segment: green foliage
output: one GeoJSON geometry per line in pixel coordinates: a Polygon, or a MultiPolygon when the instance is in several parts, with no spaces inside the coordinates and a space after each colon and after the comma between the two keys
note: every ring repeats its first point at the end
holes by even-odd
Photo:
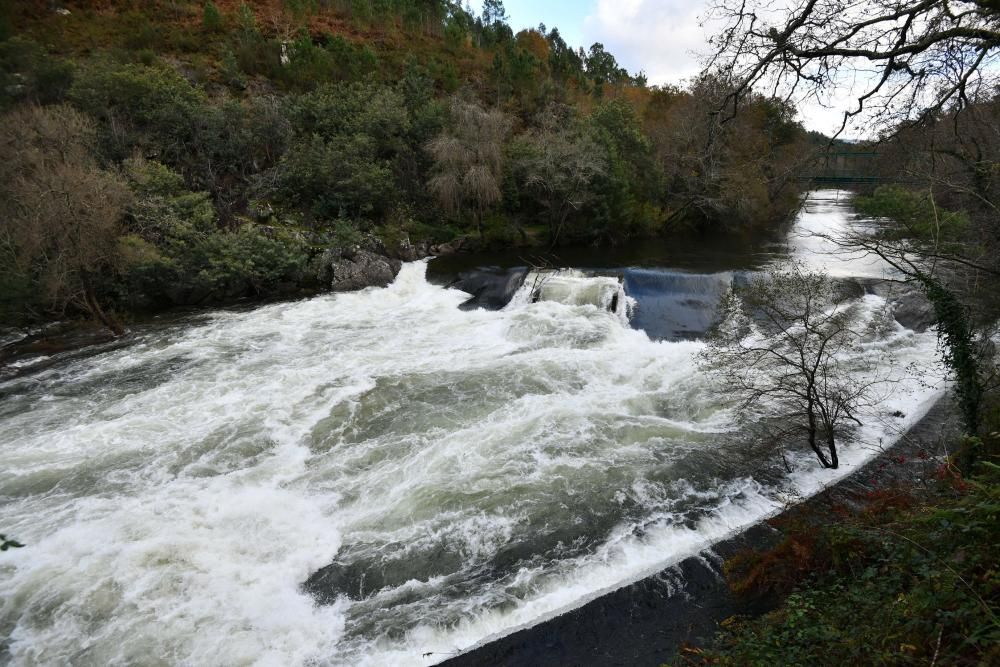
{"type": "Polygon", "coordinates": [[[365,83],[324,86],[295,100],[291,113],[293,126],[300,136],[316,135],[328,139],[338,136],[362,134],[371,138],[380,154],[388,154],[398,147],[400,139],[410,128],[406,105],[400,94],[391,88],[365,83]]]}
{"type": "Polygon", "coordinates": [[[202,26],[205,31],[211,33],[217,33],[222,31],[224,27],[222,15],[217,7],[212,0],[208,0],[204,3],[202,18],[202,26]]]}
{"type": "Polygon", "coordinates": [[[239,7],[237,11],[237,24],[241,33],[241,39],[251,39],[259,36],[259,32],[255,15],[251,7],[244,2],[239,7]]]}
{"type": "Polygon", "coordinates": [[[455,12],[451,13],[446,20],[444,31],[446,45],[451,49],[455,50],[465,45],[471,34],[474,22],[471,16],[459,7],[455,12]]]}
{"type": "Polygon", "coordinates": [[[202,90],[193,86],[173,70],[161,67],[150,67],[139,64],[96,63],[79,72],[68,95],[74,105],[101,121],[100,144],[106,157],[117,161],[126,158],[137,148],[146,153],[159,153],[164,162],[176,164],[199,147],[198,130],[211,113],[207,98],[202,90]]]}
{"type": "Polygon", "coordinates": [[[73,79],[74,69],[71,63],[48,55],[40,45],[30,39],[18,36],[0,42],[0,110],[20,101],[26,101],[44,104],[58,103],[64,99],[71,85],[73,79]]]}
{"type": "Polygon", "coordinates": [[[653,158],[652,145],[642,130],[634,110],[628,103],[621,100],[614,100],[598,106],[589,118],[596,139],[606,153],[609,166],[602,180],[595,186],[602,195],[596,205],[593,225],[604,238],[625,238],[635,235],[644,228],[655,227],[658,210],[642,205],[653,199],[660,188],[661,172],[653,158]]]}
{"type": "Polygon", "coordinates": [[[593,224],[601,218],[592,215],[593,207],[605,205],[607,201],[601,197],[600,183],[607,182],[612,165],[605,145],[601,145],[587,126],[561,112],[559,108],[552,108],[543,116],[540,129],[515,141],[510,150],[512,169],[506,183],[517,190],[505,191],[505,198],[509,200],[508,208],[516,208],[523,204],[526,210],[537,210],[549,227],[550,244],[554,245],[564,238],[572,240],[594,238],[599,232],[593,224]]]}
{"type": "Polygon", "coordinates": [[[247,81],[241,69],[238,61],[232,50],[226,50],[223,55],[220,61],[220,76],[225,84],[235,89],[242,90],[247,87],[247,81]]]}
{"type": "Polygon", "coordinates": [[[362,134],[336,135],[329,139],[313,134],[294,143],[279,165],[272,171],[267,192],[276,203],[291,208],[297,208],[314,217],[327,220],[343,217],[371,217],[382,214],[395,197],[392,173],[388,162],[377,155],[377,144],[372,137],[362,134]]]}
{"type": "Polygon", "coordinates": [[[980,411],[983,395],[983,382],[980,376],[980,362],[967,308],[938,280],[921,272],[917,278],[934,309],[944,362],[954,372],[956,380],[955,389],[968,432],[974,436],[979,433],[980,411]]]}
{"type": "MultiPolygon", "coordinates": [[[[684,208],[664,193],[663,165],[674,163],[656,151],[636,114],[652,91],[631,89],[637,82],[598,44],[587,54],[569,47],[556,30],[525,30],[514,37],[502,2],[487,2],[480,20],[458,3],[444,0],[283,0],[279,3],[227,3],[199,0],[151,9],[143,3],[112,3],[100,12],[81,9],[59,18],[12,11],[20,35],[0,35],[0,106],[67,101],[97,120],[97,162],[112,172],[139,154],[172,173],[171,194],[136,204],[119,249],[132,266],[126,288],[107,275],[107,289],[120,292],[123,302],[140,303],[147,288],[150,302],[189,302],[243,289],[258,272],[238,268],[233,248],[260,256],[255,264],[288,268],[296,262],[264,257],[267,245],[287,237],[297,258],[302,242],[287,223],[292,220],[310,235],[309,243],[323,243],[347,230],[444,242],[477,223],[487,242],[504,246],[527,242],[526,230],[569,222],[565,240],[608,242],[661,231],[665,211],[684,208]],[[545,132],[537,118],[553,103],[565,104],[574,119],[587,118],[595,81],[608,101],[587,120],[574,120],[558,150],[547,151],[551,189],[529,179],[526,163],[498,166],[487,180],[480,168],[462,177],[480,190],[481,205],[445,216],[429,183],[437,174],[428,145],[437,137],[463,133],[448,112],[447,94],[459,91],[467,103],[497,105],[527,144],[545,132]],[[274,223],[274,228],[247,223],[247,215],[274,223]],[[567,185],[582,173],[586,188],[567,185]],[[587,168],[573,173],[573,160],[587,168]]],[[[0,256],[0,309],[27,315],[37,311],[30,283],[0,256]]],[[[795,133],[779,104],[770,116],[768,131],[781,136],[795,133]]],[[[746,171],[744,192],[761,193],[767,170],[746,171]]],[[[505,133],[489,150],[499,158],[518,152],[505,133]]],[[[760,197],[742,197],[742,209],[760,212],[760,197]]],[[[148,184],[132,172],[136,191],[152,198],[148,184]]]]}
{"type": "Polygon", "coordinates": [[[332,65],[332,78],[341,81],[348,81],[360,79],[376,70],[379,64],[378,57],[369,45],[354,43],[341,36],[326,35],[324,49],[329,55],[332,65]]]}
{"type": "MultiPolygon", "coordinates": [[[[980,416],[984,392],[984,383],[981,370],[982,362],[969,310],[943,282],[930,271],[908,260],[904,255],[899,263],[910,277],[920,285],[934,309],[944,362],[955,375],[955,389],[968,433],[972,437],[980,435],[980,416]]],[[[866,214],[887,220],[880,234],[890,242],[903,244],[904,253],[911,248],[935,256],[951,252],[961,254],[961,243],[969,229],[969,221],[965,213],[943,210],[936,205],[932,192],[916,192],[896,186],[884,186],[875,190],[871,197],[857,197],[856,206],[866,214]]],[[[968,469],[975,457],[976,447],[964,447],[963,468],[968,469]]]]}
{"type": "Polygon", "coordinates": [[[302,90],[310,90],[327,83],[342,81],[356,81],[375,71],[379,64],[378,57],[368,45],[356,44],[339,36],[327,35],[320,44],[314,43],[308,32],[303,29],[288,48],[289,63],[273,74],[293,87],[302,90]]]}
{"type": "Polygon", "coordinates": [[[297,99],[291,111],[291,123],[298,137],[278,165],[261,178],[261,191],[279,205],[306,213],[312,219],[331,220],[339,218],[380,218],[399,197],[393,167],[395,161],[408,153],[410,124],[406,101],[400,93],[391,88],[369,84],[354,83],[324,86],[297,99]]]}
{"type": "Polygon", "coordinates": [[[300,19],[317,11],[319,6],[318,0],[282,0],[282,3],[286,10],[290,12],[294,16],[300,19]]]}
{"type": "Polygon", "coordinates": [[[854,205],[860,211],[874,217],[888,218],[900,225],[895,237],[939,244],[942,250],[949,245],[962,239],[969,227],[969,220],[965,213],[941,209],[935,203],[931,191],[917,192],[898,186],[879,186],[871,196],[860,196],[855,198],[854,205]]]}
{"type": "MultiPolygon", "coordinates": [[[[732,619],[724,623],[715,647],[704,651],[687,651],[687,664],[756,665],[872,664],[995,664],[1000,657],[1000,572],[996,567],[995,545],[1000,542],[1000,468],[989,464],[977,478],[939,490],[930,500],[910,508],[906,502],[880,503],[861,515],[829,525],[807,522],[797,527],[790,536],[800,547],[780,546],[776,556],[763,554],[763,570],[793,572],[793,576],[779,575],[779,580],[798,582],[778,610],[759,619],[732,619]]],[[[771,578],[757,570],[757,584],[771,578]]]]}
{"type": "Polygon", "coordinates": [[[151,48],[161,48],[167,45],[167,33],[159,29],[147,15],[138,11],[129,11],[120,18],[124,28],[123,46],[128,50],[135,51],[151,48]]]}
{"type": "Polygon", "coordinates": [[[123,297],[132,307],[147,308],[171,304],[196,304],[245,296],[271,293],[285,283],[294,283],[299,281],[308,257],[305,241],[292,231],[274,227],[267,228],[248,223],[243,224],[233,231],[220,230],[215,221],[215,214],[207,194],[187,191],[182,178],[161,164],[142,160],[128,160],[126,170],[136,198],[129,212],[129,234],[122,239],[122,253],[127,260],[126,283],[123,297]]]}

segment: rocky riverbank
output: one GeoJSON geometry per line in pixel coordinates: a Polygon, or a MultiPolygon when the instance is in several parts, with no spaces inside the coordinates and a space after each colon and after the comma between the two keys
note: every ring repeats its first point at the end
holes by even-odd
{"type": "Polygon", "coordinates": [[[415,261],[427,258],[453,254],[464,250],[471,244],[467,238],[460,238],[450,243],[435,245],[425,241],[412,243],[407,236],[389,245],[375,236],[366,236],[361,242],[345,247],[332,248],[323,252],[317,260],[317,278],[321,285],[328,285],[333,292],[353,291],[370,287],[385,287],[395,279],[401,269],[403,262],[415,261]]]}
{"type": "MultiPolygon", "coordinates": [[[[411,243],[407,236],[389,245],[376,236],[367,235],[355,244],[329,248],[317,253],[309,265],[309,275],[302,277],[298,284],[290,283],[273,292],[263,292],[255,297],[218,295],[202,303],[184,303],[123,314],[130,328],[140,327],[152,318],[182,318],[207,309],[238,307],[243,304],[259,304],[271,301],[306,297],[329,291],[337,292],[354,291],[370,287],[385,287],[394,281],[404,262],[463,252],[471,242],[464,238],[445,244],[433,245],[424,241],[411,243]]],[[[67,319],[24,328],[0,328],[0,379],[37,371],[66,358],[67,354],[85,354],[94,353],[127,343],[127,336],[117,337],[97,322],[67,319]]]]}
{"type": "Polygon", "coordinates": [[[733,615],[756,615],[769,609],[768,600],[744,600],[733,595],[721,572],[725,560],[745,549],[771,547],[781,539],[780,520],[793,512],[826,511],[835,506],[860,505],[871,491],[901,482],[920,484],[932,478],[956,433],[956,409],[950,397],[945,397],[892,446],[846,478],[770,520],[761,523],[667,569],[638,582],[609,593],[567,613],[480,646],[455,657],[445,658],[440,664],[447,667],[605,665],[654,666],[671,659],[685,642],[703,645],[710,642],[721,622],[733,615]]]}

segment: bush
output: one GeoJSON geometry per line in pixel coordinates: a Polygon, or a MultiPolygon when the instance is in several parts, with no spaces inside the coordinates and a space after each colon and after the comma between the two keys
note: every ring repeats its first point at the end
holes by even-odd
{"type": "Polygon", "coordinates": [[[280,205],[300,210],[316,218],[329,220],[344,217],[375,217],[383,213],[396,197],[393,177],[389,163],[377,157],[375,140],[364,134],[338,135],[327,141],[317,134],[294,143],[280,163],[268,176],[267,193],[280,205]]]}
{"type": "Polygon", "coordinates": [[[376,70],[378,63],[378,58],[368,45],[357,45],[339,36],[327,36],[325,46],[318,45],[313,42],[307,31],[303,29],[297,39],[291,43],[288,50],[289,64],[280,70],[280,77],[289,84],[303,90],[313,89],[326,83],[341,81],[355,81],[376,70]]]}
{"type": "Polygon", "coordinates": [[[860,211],[873,217],[886,218],[900,225],[898,232],[900,238],[909,238],[947,244],[960,241],[968,230],[970,225],[968,217],[962,212],[948,211],[938,207],[929,191],[918,192],[898,186],[879,186],[871,196],[859,196],[854,199],[853,204],[860,211]]]}
{"type": "Polygon", "coordinates": [[[875,503],[870,511],[831,525],[804,524],[774,551],[736,566],[745,589],[760,590],[761,583],[775,593],[794,589],[777,610],[758,619],[732,619],[724,623],[714,649],[686,651],[687,663],[733,665],[891,664],[996,664],[1000,657],[1000,574],[996,567],[995,545],[1000,542],[1000,467],[985,463],[981,474],[973,480],[959,480],[909,509],[906,503],[875,503]]]}
{"type": "Polygon", "coordinates": [[[0,41],[0,108],[7,107],[19,101],[28,101],[44,104],[52,104],[60,102],[65,98],[73,80],[74,70],[71,63],[48,55],[37,43],[24,37],[16,36],[4,41],[0,41]]]}
{"type": "Polygon", "coordinates": [[[71,103],[101,121],[100,143],[106,157],[116,161],[124,159],[138,149],[147,154],[156,152],[164,162],[175,166],[200,149],[199,130],[212,115],[212,110],[203,91],[193,86],[171,69],[133,64],[98,63],[79,72],[69,93],[71,103]]]}
{"type": "Polygon", "coordinates": [[[210,0],[208,0],[204,5],[202,19],[202,27],[206,32],[217,33],[223,31],[223,18],[217,6],[210,0]]]}
{"type": "Polygon", "coordinates": [[[121,251],[127,262],[124,299],[133,307],[152,308],[175,304],[194,304],[221,301],[243,296],[269,294],[281,289],[284,284],[300,281],[307,258],[307,246],[299,234],[277,227],[264,227],[245,222],[232,232],[217,229],[213,207],[207,194],[188,191],[179,175],[161,164],[134,158],[126,163],[126,171],[136,198],[129,211],[129,234],[121,240],[121,251]]]}

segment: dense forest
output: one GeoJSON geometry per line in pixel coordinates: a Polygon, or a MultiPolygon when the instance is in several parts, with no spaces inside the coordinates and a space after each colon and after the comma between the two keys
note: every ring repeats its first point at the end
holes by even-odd
{"type": "Polygon", "coordinates": [[[402,259],[464,247],[539,246],[575,243],[613,244],[637,237],[720,228],[733,233],[782,223],[799,203],[794,175],[809,142],[790,105],[755,95],[733,122],[719,123],[715,110],[728,91],[719,78],[701,77],[684,88],[647,86],[644,74],[627,72],[599,42],[585,51],[568,45],[555,27],[512,32],[501,1],[489,0],[479,16],[451,1],[333,0],[70,2],[60,7],[42,2],[6,2],[0,26],[0,96],[3,155],[0,203],[9,214],[0,225],[0,309],[4,321],[17,324],[68,313],[92,316],[120,330],[114,315],[329,287],[324,264],[332,253],[359,246],[402,259]]]}

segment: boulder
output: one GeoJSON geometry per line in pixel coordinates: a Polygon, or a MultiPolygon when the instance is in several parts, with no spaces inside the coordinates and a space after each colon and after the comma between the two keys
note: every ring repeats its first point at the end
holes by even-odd
{"type": "Polygon", "coordinates": [[[902,292],[891,300],[893,307],[893,314],[896,320],[903,326],[918,332],[922,332],[935,324],[936,316],[932,305],[921,291],[911,287],[908,291],[902,292]]]}
{"type": "Polygon", "coordinates": [[[408,235],[404,234],[399,240],[395,248],[390,254],[394,257],[403,261],[416,261],[427,257],[431,254],[429,244],[425,241],[412,243],[408,235]]]}
{"type": "Polygon", "coordinates": [[[506,306],[523,283],[529,270],[525,267],[517,267],[509,269],[502,269],[495,267],[487,267],[462,273],[449,287],[455,288],[471,294],[471,298],[459,307],[464,310],[470,310],[480,308],[491,310],[498,310],[506,306]]]}
{"type": "Polygon", "coordinates": [[[465,251],[470,249],[470,243],[466,237],[461,237],[448,243],[444,243],[428,247],[429,253],[436,256],[442,256],[454,254],[465,251]]]}
{"type": "Polygon", "coordinates": [[[357,290],[372,286],[384,287],[390,284],[398,274],[402,265],[402,261],[359,249],[341,253],[339,257],[334,256],[329,264],[331,271],[331,290],[336,291],[348,291],[357,290]]]}
{"type": "Polygon", "coordinates": [[[933,306],[919,287],[909,283],[884,280],[873,280],[864,282],[865,292],[874,294],[883,298],[889,303],[894,317],[898,323],[905,327],[921,333],[935,324],[936,319],[933,306]]]}

